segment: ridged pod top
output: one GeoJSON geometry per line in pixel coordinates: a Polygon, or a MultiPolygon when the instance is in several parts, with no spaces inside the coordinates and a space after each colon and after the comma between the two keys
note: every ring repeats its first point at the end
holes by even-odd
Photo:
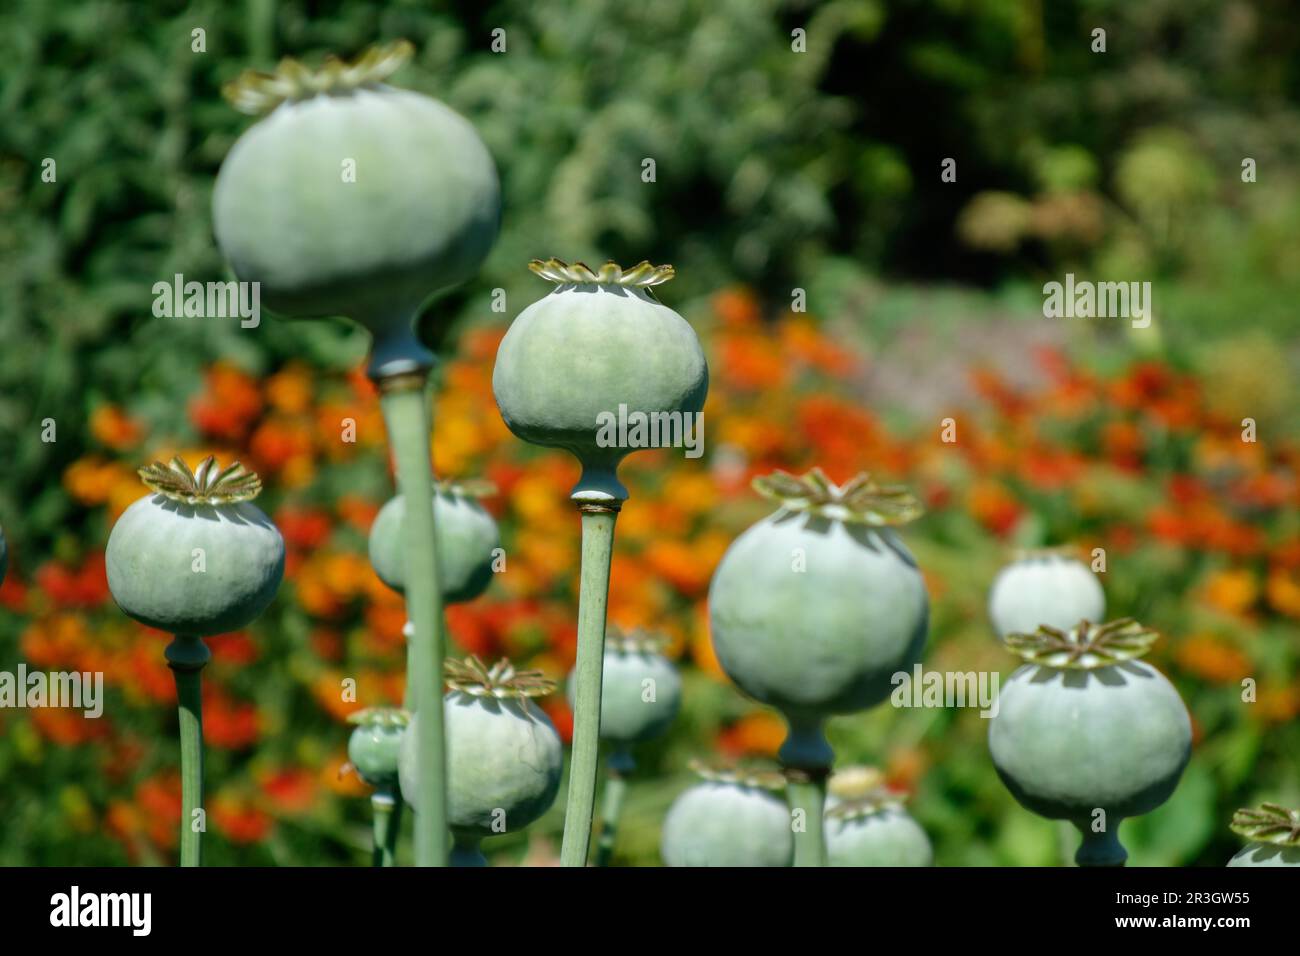
{"type": "Polygon", "coordinates": [[[839,802],[825,811],[827,818],[859,819],[888,810],[901,808],[906,801],[905,795],[886,786],[883,775],[878,769],[870,767],[850,767],[834,772],[827,785],[830,793],[839,798],[839,802]]]}
{"type": "Polygon", "coordinates": [[[834,485],[820,468],[814,468],[800,478],[779,470],[754,479],[752,485],[758,493],[779,503],[786,510],[806,512],[832,520],[872,526],[885,526],[905,524],[921,516],[925,511],[918,499],[904,486],[880,486],[863,471],[842,486],[834,485]]]}
{"type": "Polygon", "coordinates": [[[599,284],[641,288],[650,288],[670,281],[676,274],[672,265],[655,266],[644,260],[627,271],[612,261],[607,262],[596,271],[580,261],[570,264],[556,258],[545,260],[533,260],[528,264],[531,271],[543,278],[558,284],[599,284]]]}
{"type": "Polygon", "coordinates": [[[608,625],[606,631],[605,643],[608,650],[628,654],[660,654],[670,643],[669,638],[665,635],[638,628],[625,631],[613,625],[608,625]]]}
{"type": "Polygon", "coordinates": [[[462,660],[447,659],[444,664],[445,681],[450,689],[473,696],[482,697],[526,699],[549,695],[555,691],[556,684],[537,670],[517,671],[508,659],[503,658],[489,668],[474,654],[462,660]]]}
{"type": "Polygon", "coordinates": [[[381,82],[402,66],[414,54],[414,47],[408,40],[399,41],[371,46],[354,61],[346,62],[332,55],[327,56],[322,66],[315,70],[292,58],[283,58],[273,72],[247,70],[222,87],[223,96],[239,111],[251,115],[265,115],[283,102],[300,100],[324,93],[338,93],[381,82]]]}
{"type": "Polygon", "coordinates": [[[778,770],[758,768],[714,765],[698,760],[692,760],[689,765],[690,770],[703,780],[713,783],[728,784],[749,788],[763,789],[775,792],[784,791],[788,781],[785,774],[778,770]]]}
{"type": "Polygon", "coordinates": [[[176,455],[169,464],[157,462],[137,470],[142,482],[153,491],[170,499],[190,504],[213,505],[231,504],[255,499],[262,489],[260,477],[237,461],[219,471],[214,456],[207,456],[193,472],[180,457],[176,455]]]}
{"type": "Polygon", "coordinates": [[[1289,809],[1273,803],[1263,803],[1259,809],[1240,809],[1234,815],[1231,825],[1233,832],[1255,842],[1286,847],[1300,847],[1300,810],[1289,809]]]}
{"type": "Polygon", "coordinates": [[[351,713],[346,720],[351,724],[363,726],[406,727],[410,722],[410,713],[403,709],[392,707],[370,707],[351,713]]]}
{"type": "Polygon", "coordinates": [[[1066,632],[1043,624],[1033,633],[1014,633],[1006,635],[1005,646],[1028,662],[1063,669],[1091,670],[1142,657],[1159,637],[1158,632],[1145,627],[1132,618],[1124,618],[1104,624],[1094,624],[1085,620],[1066,632]]]}
{"type": "Polygon", "coordinates": [[[491,480],[475,478],[466,479],[437,479],[434,484],[436,493],[452,495],[456,497],[481,499],[495,496],[498,492],[497,486],[491,480]]]}

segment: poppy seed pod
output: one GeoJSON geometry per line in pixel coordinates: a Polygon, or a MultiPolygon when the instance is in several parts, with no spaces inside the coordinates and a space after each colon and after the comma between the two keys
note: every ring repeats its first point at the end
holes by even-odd
{"type": "Polygon", "coordinates": [[[1171,796],[1191,755],[1190,715],[1174,687],[1159,671],[1139,659],[1159,635],[1128,618],[1103,625],[1082,622],[1067,632],[1041,626],[1034,634],[1010,634],[1005,644],[1027,661],[1003,684],[989,729],[990,752],[999,775],[1021,805],[1041,816],[1073,822],[1085,839],[1075,859],[1082,865],[1120,865],[1127,856],[1117,837],[1121,820],[1152,811],[1171,796]]]}
{"type": "Polygon", "coordinates": [[[861,474],[839,489],[818,468],[799,480],[782,472],[755,480],[756,491],[777,501],[781,508],[743,533],[729,548],[715,572],[708,596],[712,643],[723,670],[746,694],[783,712],[792,728],[780,755],[786,767],[829,767],[832,755],[820,728],[827,717],[869,708],[890,696],[893,676],[918,662],[927,635],[928,599],[923,579],[910,552],[889,525],[911,520],[921,513],[919,504],[905,489],[880,487],[861,474]]]}
{"type": "Polygon", "coordinates": [[[1097,578],[1088,567],[1067,549],[1024,551],[998,573],[990,590],[988,611],[993,627],[1000,639],[1012,633],[1031,633],[1043,624],[1065,631],[1082,620],[1100,621],[1105,619],[1105,595],[1097,578]]]}
{"type": "Polygon", "coordinates": [[[672,867],[784,867],[792,865],[794,843],[790,811],[780,794],[785,784],[784,776],[778,772],[711,769],[695,764],[692,769],[704,780],[680,795],[669,809],[662,828],[661,853],[665,865],[672,867]]]}
{"type": "MultiPolygon", "coordinates": [[[[682,680],[674,664],[661,653],[665,642],[662,638],[639,631],[623,633],[611,627],[607,629],[603,670],[600,733],[601,739],[621,749],[660,736],[671,724],[680,709],[682,697],[682,680]]],[[[572,707],[575,699],[575,683],[571,678],[568,685],[568,696],[572,707]]]]}
{"type": "Polygon", "coordinates": [[[933,852],[928,836],[904,809],[904,795],[884,787],[882,774],[872,768],[854,767],[838,771],[830,778],[825,819],[827,862],[830,866],[924,867],[933,864],[933,852]]]}
{"type": "Polygon", "coordinates": [[[493,160],[470,122],[443,104],[419,93],[383,84],[414,52],[408,42],[372,48],[351,65],[332,58],[316,72],[286,58],[273,74],[248,71],[222,91],[239,110],[264,117],[241,135],[222,164],[213,194],[214,229],[222,251],[240,280],[258,282],[265,305],[291,316],[345,315],[371,330],[375,340],[371,371],[376,377],[430,364],[430,355],[416,340],[412,323],[423,301],[466,280],[476,271],[495,240],[500,220],[499,182],[493,160]]]}
{"type": "Polygon", "coordinates": [[[1227,865],[1231,867],[1281,867],[1300,866],[1300,811],[1265,802],[1259,809],[1239,809],[1232,820],[1231,830],[1251,841],[1235,855],[1227,865]]]}
{"type": "MultiPolygon", "coordinates": [[[[448,692],[444,698],[447,756],[448,821],[454,837],[453,861],[463,865],[483,865],[478,844],[484,837],[525,828],[549,809],[558,793],[563,763],[563,746],[553,723],[531,699],[554,692],[554,684],[535,671],[517,671],[504,659],[488,669],[473,656],[463,661],[446,662],[448,692]]],[[[403,735],[399,753],[399,778],[403,797],[418,808],[417,777],[418,725],[413,722],[403,735]]]]}
{"type": "Polygon", "coordinates": [[[493,389],[500,412],[509,429],[522,440],[538,445],[566,449],[579,459],[584,471],[573,496],[577,501],[625,501],[627,493],[615,474],[620,461],[641,443],[624,439],[606,424],[626,416],[667,416],[654,421],[695,428],[694,415],[702,410],[708,386],[708,369],[701,345],[692,327],[674,311],[658,302],[651,290],[674,276],[672,266],[653,267],[646,261],[627,271],[610,262],[597,272],[578,262],[571,266],[554,259],[529,263],[532,271],[557,285],[552,292],[520,312],[500,344],[493,373],[493,389]]]}
{"type": "MultiPolygon", "coordinates": [[[[490,484],[477,482],[438,482],[433,501],[437,546],[439,583],[445,603],[459,603],[473,600],[486,590],[493,576],[494,553],[500,546],[499,530],[495,521],[476,499],[496,492],[490,484]]],[[[394,591],[405,592],[405,566],[402,537],[405,520],[405,499],[400,493],[385,504],[376,517],[369,534],[369,555],[371,563],[380,579],[394,591]]]]}
{"type": "Polygon", "coordinates": [[[356,726],[349,738],[347,749],[350,763],[365,782],[376,788],[390,789],[398,785],[398,756],[403,733],[410,720],[406,711],[395,708],[366,708],[349,716],[348,722],[356,726]]]}
{"type": "Polygon", "coordinates": [[[178,457],[168,465],[156,463],[139,471],[143,482],[153,491],[128,507],[113,527],[105,552],[108,587],[120,609],[139,622],[173,634],[202,637],[237,630],[256,618],[272,602],[284,574],[284,541],[271,520],[250,501],[261,491],[260,479],[237,462],[221,471],[210,456],[194,472],[178,457]]]}

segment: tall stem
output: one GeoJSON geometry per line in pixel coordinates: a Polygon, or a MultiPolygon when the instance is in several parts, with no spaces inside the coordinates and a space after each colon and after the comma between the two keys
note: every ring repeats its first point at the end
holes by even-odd
{"type": "Polygon", "coordinates": [[[582,540],[575,687],[574,725],[566,811],[560,865],[568,867],[585,866],[591,838],[597,773],[606,611],[614,532],[619,503],[608,504],[581,504],[582,540]]]}
{"type": "Polygon", "coordinates": [[[1078,826],[1083,837],[1082,842],[1075,856],[1075,861],[1079,867],[1121,867],[1125,865],[1127,853],[1119,840],[1118,831],[1120,819],[1107,820],[1107,828],[1100,832],[1094,831],[1089,823],[1078,826]]]}
{"type": "Polygon", "coordinates": [[[422,369],[380,378],[381,404],[396,464],[398,490],[406,502],[403,532],[407,610],[412,626],[408,687],[414,685],[413,704],[419,747],[417,754],[417,793],[415,828],[415,860],[417,866],[446,866],[449,842],[446,820],[446,763],[442,699],[443,643],[443,617],[436,548],[430,442],[431,428],[426,408],[425,389],[427,370],[422,369]]]}
{"type": "Polygon", "coordinates": [[[787,798],[792,811],[802,811],[802,828],[794,831],[794,867],[824,867],[826,858],[823,816],[825,797],[826,772],[801,774],[787,784],[787,798]]]}
{"type": "Polygon", "coordinates": [[[173,672],[177,688],[181,751],[182,813],[180,842],[182,867],[197,867],[201,865],[201,838],[207,824],[203,808],[203,765],[201,671],[212,655],[199,636],[177,634],[165,650],[165,656],[173,672]]]}
{"type": "Polygon", "coordinates": [[[394,867],[395,863],[397,836],[400,829],[401,812],[403,804],[400,795],[386,789],[376,790],[372,796],[373,826],[374,842],[372,863],[376,867],[394,867]]]}
{"type": "Polygon", "coordinates": [[[615,846],[623,802],[627,787],[627,775],[631,769],[631,758],[624,751],[611,755],[608,765],[606,781],[602,804],[602,817],[601,828],[597,843],[595,865],[599,867],[608,866],[615,846]]]}
{"type": "Polygon", "coordinates": [[[792,812],[802,811],[801,826],[794,830],[795,851],[794,866],[824,867],[826,859],[823,814],[824,810],[826,783],[835,755],[825,736],[822,718],[803,716],[788,716],[789,732],[778,753],[779,761],[789,773],[787,796],[792,812]]]}

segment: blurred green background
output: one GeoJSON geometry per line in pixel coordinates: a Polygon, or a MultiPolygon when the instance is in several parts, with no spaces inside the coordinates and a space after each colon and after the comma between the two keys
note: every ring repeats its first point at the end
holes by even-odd
{"type": "MultiPolygon", "coordinates": [[[[307,367],[325,383],[312,401],[338,400],[367,343],[342,323],[264,321],[254,336],[231,322],[153,318],[151,285],[176,273],[201,281],[225,274],[211,231],[210,192],[220,161],[249,122],[220,99],[220,86],[248,67],[271,68],[279,57],[354,56],[371,43],[405,36],[419,51],[393,80],[442,99],[474,121],[497,161],[504,187],[504,232],[478,279],[428,309],[456,319],[440,350],[454,356],[541,293],[524,265],[532,257],[674,263],[679,274],[664,299],[700,325],[726,396],[748,394],[747,415],[782,421],[781,400],[727,377],[746,347],[785,363],[792,296],[802,289],[816,334],[863,361],[851,374],[801,380],[801,395],[831,390],[913,449],[933,440],[943,415],[991,407],[976,429],[1012,459],[1042,450],[1023,435],[1041,416],[1057,449],[1108,466],[1077,471],[1062,486],[1037,494],[1000,476],[1018,464],[982,450],[950,474],[926,452],[851,465],[932,483],[932,514],[908,539],[941,588],[927,662],[952,669],[1006,668],[982,621],[982,596],[1009,543],[1077,538],[1112,543],[1119,527],[1131,558],[1106,581],[1113,609],[1202,642],[1162,656],[1198,718],[1198,755],[1170,805],[1124,830],[1135,863],[1221,865],[1237,845],[1225,823],[1238,802],[1298,802],[1300,543],[1296,366],[1300,358],[1300,21],[1284,0],[921,0],[561,2],[152,2],[10,0],[0,19],[0,515],[13,560],[0,607],[0,669],[13,670],[64,611],[80,616],[92,646],[117,613],[94,585],[113,505],[80,490],[85,468],[221,438],[228,448],[261,433],[202,420],[193,401],[214,391],[213,362],[255,381],[307,367]],[[1154,284],[1155,323],[1043,318],[1041,286],[1066,275],[1154,284]],[[1048,400],[1041,355],[1067,356],[1096,407],[1056,428],[1053,408],[1010,409],[1003,387],[1048,400]],[[1247,462],[1197,437],[1202,426],[1222,440],[1248,415],[1264,437],[1247,462]],[[1256,675],[1272,696],[1268,718],[1240,705],[1237,673],[1256,675]],[[1169,529],[1206,507],[1203,492],[1222,504],[1199,539],[1169,529]],[[1214,538],[1218,520],[1259,532],[1246,543],[1214,538]],[[760,319],[737,332],[737,295],[760,319]],[[494,288],[507,290],[509,315],[490,311],[494,288]],[[1164,409],[1185,399],[1193,426],[1164,409]],[[944,159],[956,159],[956,182],[940,181],[944,159]],[[1092,52],[1094,29],[1106,30],[1106,52],[1092,52]],[[640,177],[645,157],[656,160],[655,183],[640,177]],[[490,50],[494,29],[505,30],[506,52],[490,50]],[[806,52],[791,50],[794,30],[806,30],[806,52]],[[44,420],[57,422],[57,441],[42,441],[44,420]],[[56,181],[42,181],[44,159],[56,160],[56,181]]],[[[211,776],[245,782],[210,853],[213,863],[364,862],[366,801],[327,791],[318,774],[347,731],[312,702],[313,665],[303,662],[324,617],[351,667],[365,611],[323,614],[288,594],[253,634],[263,647],[256,664],[228,676],[231,693],[259,708],[261,733],[215,758],[211,776]],[[313,782],[299,800],[284,766],[313,782]]],[[[163,862],[173,850],[142,821],[170,813],[170,784],[145,785],[174,767],[174,719],[163,690],[144,700],[124,681],[109,692],[114,733],[91,738],[36,725],[31,714],[0,712],[0,864],[163,862]]],[[[842,758],[888,763],[947,865],[1057,863],[1063,856],[1057,828],[1018,809],[994,777],[974,714],[881,710],[834,724],[842,758]]],[[[619,862],[655,864],[658,817],[685,782],[686,758],[718,749],[761,753],[767,743],[725,737],[758,711],[709,673],[696,644],[700,588],[684,583],[673,607],[692,696],[673,736],[644,760],[619,862]]],[[[283,508],[333,510],[330,546],[364,556],[363,537],[335,508],[344,493],[380,503],[389,492],[381,443],[360,460],[324,463],[286,495],[283,508]]],[[[736,499],[690,527],[733,536],[763,509],[736,499]]],[[[747,464],[817,465],[818,443],[797,434],[747,464]]],[[[504,648],[565,662],[527,620],[504,648]]],[[[547,860],[547,846],[504,841],[500,861],[547,860]]],[[[455,463],[504,469],[495,445],[460,454],[455,463]]],[[[524,498],[511,497],[502,519],[529,520],[524,498]]],[[[567,585],[553,583],[549,598],[566,608],[567,585]]],[[[558,833],[554,813],[537,834],[558,833]]]]}

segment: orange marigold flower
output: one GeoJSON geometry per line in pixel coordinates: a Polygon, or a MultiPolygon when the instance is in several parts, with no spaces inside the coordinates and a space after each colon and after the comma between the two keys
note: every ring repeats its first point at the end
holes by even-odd
{"type": "Polygon", "coordinates": [[[1203,679],[1215,683],[1234,683],[1249,675],[1251,668],[1251,661],[1244,653],[1222,640],[1210,635],[1197,635],[1181,640],[1175,651],[1175,657],[1182,669],[1203,679]]]}
{"type": "Polygon", "coordinates": [[[265,386],[266,397],[270,405],[279,411],[294,415],[306,412],[310,407],[313,397],[312,374],[306,366],[298,362],[290,362],[267,379],[265,386]]]}
{"type": "Polygon", "coordinates": [[[260,717],[254,705],[238,701],[218,686],[209,681],[203,684],[203,732],[205,741],[212,746],[223,749],[244,749],[256,744],[260,734],[260,717]]]}
{"type": "Polygon", "coordinates": [[[790,366],[776,342],[766,336],[730,334],[721,336],[717,347],[720,354],[720,380],[728,387],[744,390],[757,391],[782,388],[787,382],[790,366]]]}
{"type": "Polygon", "coordinates": [[[718,747],[723,753],[732,758],[752,756],[775,757],[786,736],[785,722],[773,714],[764,711],[747,715],[721,732],[718,741],[718,747]]]}
{"type": "Polygon", "coordinates": [[[234,843],[245,844],[260,842],[266,838],[274,824],[270,815],[255,805],[248,797],[228,792],[219,792],[210,802],[210,816],[217,828],[234,843]]]}
{"type": "Polygon", "coordinates": [[[359,495],[353,494],[345,494],[339,498],[335,506],[336,513],[344,522],[362,533],[368,533],[380,509],[380,505],[359,495]]]}
{"type": "Polygon", "coordinates": [[[744,328],[757,324],[761,316],[758,300],[750,290],[742,287],[731,287],[715,294],[712,301],[712,308],[725,327],[732,328],[744,328]]]}
{"type": "Polygon", "coordinates": [[[33,725],[41,737],[61,746],[73,746],[107,739],[111,734],[111,725],[107,717],[93,719],[87,718],[82,710],[66,708],[45,706],[31,709],[29,715],[33,725]]]}
{"type": "Polygon", "coordinates": [[[125,451],[135,447],[140,441],[143,435],[143,428],[139,422],[129,417],[117,405],[101,404],[95,408],[90,417],[89,426],[92,436],[102,444],[116,451],[125,451]]]}
{"type": "Polygon", "coordinates": [[[284,768],[262,775],[260,781],[261,790],[271,808],[279,813],[293,815],[303,814],[311,810],[317,799],[318,794],[317,781],[314,774],[304,768],[284,768]]]}
{"type": "Polygon", "coordinates": [[[1292,618],[1300,619],[1300,579],[1295,568],[1285,569],[1279,567],[1271,571],[1267,579],[1266,594],[1269,606],[1279,613],[1292,618]]]}
{"type": "Polygon", "coordinates": [[[207,370],[205,391],[190,402],[190,417],[195,426],[205,434],[233,441],[241,440],[262,410],[262,400],[255,379],[229,363],[218,362],[207,370]]]}
{"type": "Polygon", "coordinates": [[[1207,578],[1201,593],[1202,599],[1211,606],[1228,614],[1241,615],[1250,610],[1258,599],[1260,588],[1253,572],[1244,568],[1214,572],[1207,578]]]}
{"type": "Polygon", "coordinates": [[[999,536],[1005,536],[1012,530],[1018,521],[1022,512],[1020,504],[1002,484],[990,480],[985,480],[977,483],[967,494],[967,505],[972,515],[988,529],[999,536]]]}
{"type": "Polygon", "coordinates": [[[330,517],[324,512],[314,509],[286,505],[275,513],[274,522],[279,529],[286,543],[293,547],[309,550],[313,550],[321,546],[328,538],[332,530],[330,517]]]}

